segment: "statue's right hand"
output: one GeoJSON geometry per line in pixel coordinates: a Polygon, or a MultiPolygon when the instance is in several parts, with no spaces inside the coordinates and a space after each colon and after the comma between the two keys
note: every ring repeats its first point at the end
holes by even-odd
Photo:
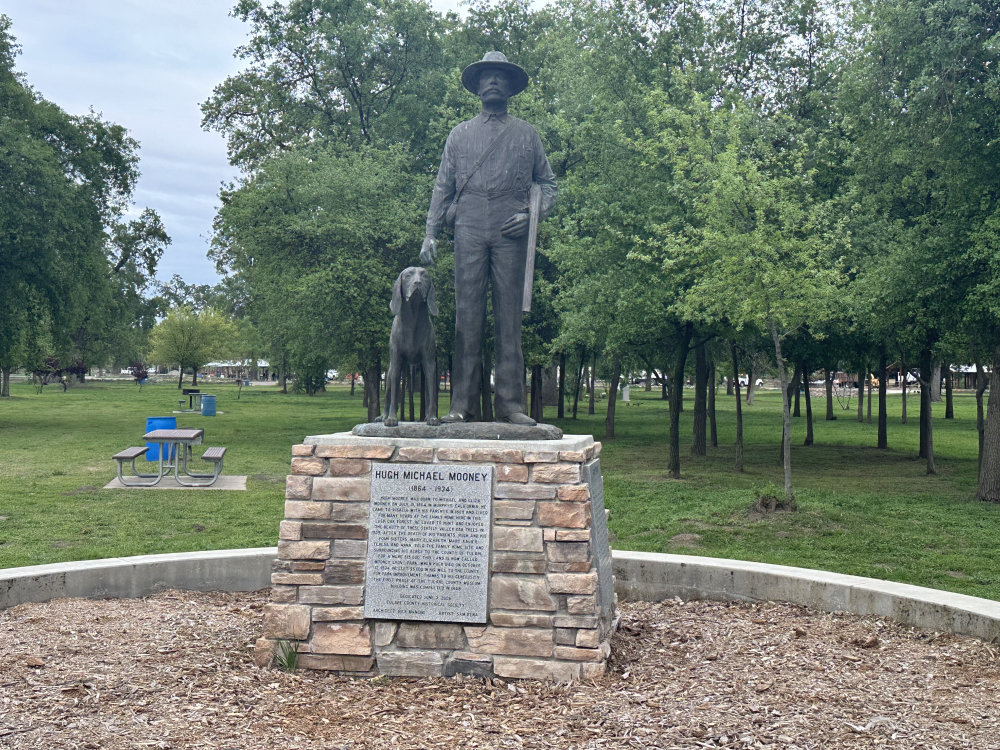
{"type": "Polygon", "coordinates": [[[420,261],[425,264],[433,264],[436,259],[437,251],[437,242],[434,237],[426,236],[423,241],[419,256],[420,261]]]}

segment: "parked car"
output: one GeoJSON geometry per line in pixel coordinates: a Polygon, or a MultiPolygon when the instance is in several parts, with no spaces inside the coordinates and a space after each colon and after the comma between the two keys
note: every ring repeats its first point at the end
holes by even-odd
{"type": "MultiPolygon", "coordinates": [[[[630,383],[632,385],[645,385],[647,378],[644,376],[639,376],[631,378],[630,383]]],[[[658,376],[654,376],[652,379],[653,383],[657,385],[662,385],[664,381],[663,377],[658,376]]]]}

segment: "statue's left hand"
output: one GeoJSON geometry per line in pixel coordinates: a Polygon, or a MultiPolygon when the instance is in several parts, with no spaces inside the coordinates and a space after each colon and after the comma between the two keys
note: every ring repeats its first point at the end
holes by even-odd
{"type": "Polygon", "coordinates": [[[426,236],[423,241],[419,257],[421,262],[427,265],[433,264],[436,259],[437,251],[437,242],[435,238],[430,236],[426,236]]]}
{"type": "Polygon", "coordinates": [[[508,238],[519,238],[523,236],[527,233],[529,225],[529,215],[526,211],[521,213],[517,213],[507,219],[501,228],[501,235],[508,238]]]}

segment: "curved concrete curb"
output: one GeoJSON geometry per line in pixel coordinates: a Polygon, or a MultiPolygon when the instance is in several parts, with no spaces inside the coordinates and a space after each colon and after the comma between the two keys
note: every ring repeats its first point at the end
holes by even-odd
{"type": "MultiPolygon", "coordinates": [[[[824,611],[841,611],[889,617],[908,625],[978,637],[986,641],[1000,640],[1000,602],[910,585],[822,571],[751,562],[691,556],[621,551],[613,551],[612,558],[617,592],[622,599],[656,601],[668,598],[791,602],[824,611]]],[[[115,598],[141,597],[169,588],[209,591],[249,591],[268,587],[276,547],[115,558],[0,570],[0,610],[26,602],[40,602],[63,597],[115,598]]]]}
{"type": "Polygon", "coordinates": [[[907,625],[973,636],[989,642],[1000,638],[1000,602],[911,585],[817,570],[724,559],[653,553],[614,551],[612,556],[617,592],[622,599],[656,601],[668,598],[791,602],[824,611],[843,611],[861,615],[885,616],[907,625]]]}
{"type": "Polygon", "coordinates": [[[269,586],[271,567],[277,553],[277,548],[253,548],[255,549],[224,550],[114,558],[5,569],[0,569],[0,610],[26,602],[41,602],[64,597],[103,598],[137,598],[170,588],[207,591],[251,591],[269,586]]]}

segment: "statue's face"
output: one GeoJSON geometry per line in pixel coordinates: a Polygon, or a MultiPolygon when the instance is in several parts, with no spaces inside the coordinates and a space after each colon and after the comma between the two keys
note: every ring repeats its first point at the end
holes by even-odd
{"type": "Polygon", "coordinates": [[[480,75],[478,85],[478,94],[483,104],[492,104],[505,102],[511,95],[512,87],[510,79],[506,72],[498,68],[486,68],[480,75]]]}

